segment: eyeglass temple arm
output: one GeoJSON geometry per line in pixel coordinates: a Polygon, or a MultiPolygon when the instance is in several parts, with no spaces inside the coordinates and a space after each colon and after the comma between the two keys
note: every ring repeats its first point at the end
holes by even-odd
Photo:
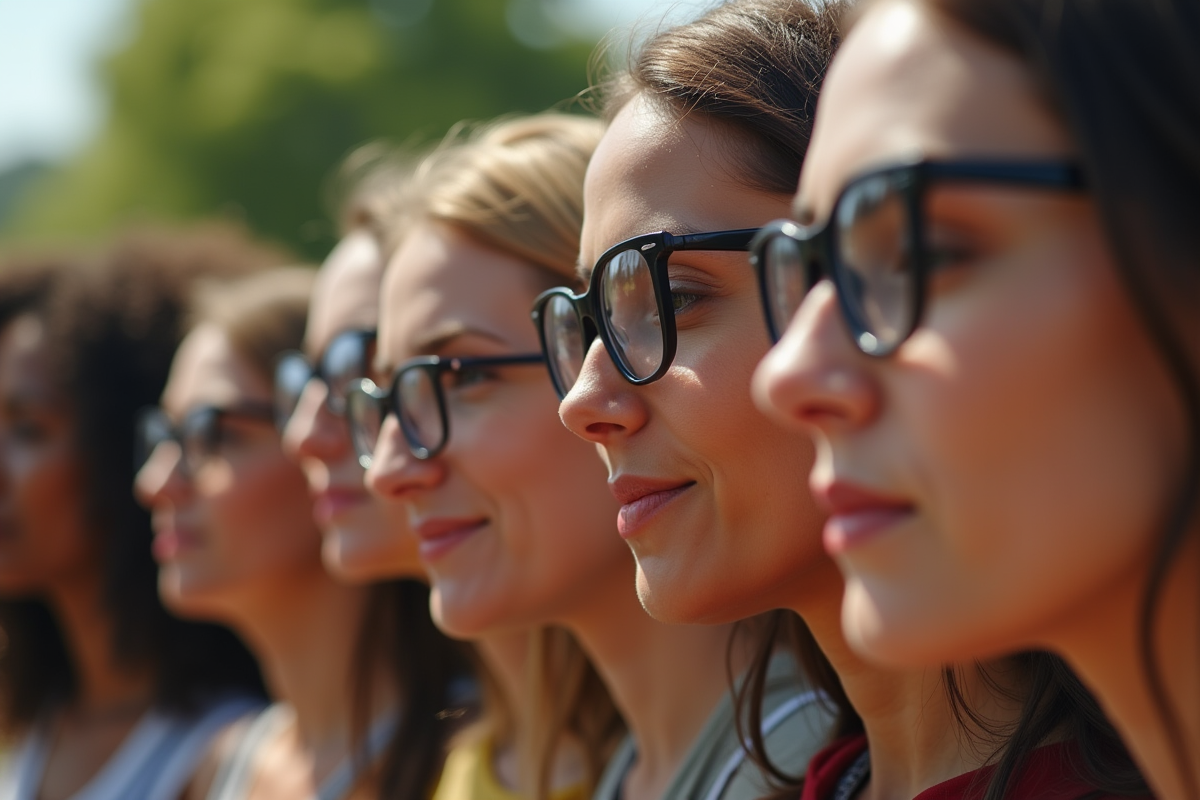
{"type": "Polygon", "coordinates": [[[680,236],[666,234],[666,243],[668,247],[677,250],[739,251],[747,248],[750,242],[760,229],[756,228],[688,234],[680,236]]]}
{"type": "Polygon", "coordinates": [[[992,161],[932,162],[928,162],[923,166],[928,176],[944,180],[979,180],[994,183],[1007,183],[1069,189],[1085,189],[1086,185],[1082,170],[1078,164],[1068,161],[1046,161],[1013,162],[992,161]]]}

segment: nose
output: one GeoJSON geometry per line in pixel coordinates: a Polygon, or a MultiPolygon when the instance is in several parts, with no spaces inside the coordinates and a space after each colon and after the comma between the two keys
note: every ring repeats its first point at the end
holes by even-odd
{"type": "Polygon", "coordinates": [[[586,355],[577,380],[560,405],[560,417],[568,429],[585,440],[604,446],[635,433],[645,425],[649,417],[647,408],[636,386],[630,383],[621,375],[598,337],[592,343],[586,355]]]}
{"type": "Polygon", "coordinates": [[[136,500],[144,507],[150,508],[164,501],[179,502],[188,490],[189,483],[182,469],[182,451],[177,443],[168,441],[157,445],[146,462],[136,474],[133,488],[136,500]]]}
{"type": "Polygon", "coordinates": [[[295,461],[310,458],[330,463],[352,456],[352,446],[346,421],[330,412],[327,405],[328,389],[321,380],[311,380],[301,393],[296,406],[283,431],[282,441],[285,452],[295,461]]]}
{"type": "Polygon", "coordinates": [[[822,432],[868,424],[878,413],[880,405],[879,388],[872,375],[871,357],[862,354],[854,345],[840,317],[834,286],[826,279],[813,287],[795,315],[783,337],[759,364],[754,377],[754,396],[759,408],[785,426],[822,432]]]}
{"type": "Polygon", "coordinates": [[[440,457],[426,460],[418,459],[411,454],[399,424],[394,415],[389,415],[383,422],[365,478],[367,489],[382,500],[401,502],[415,492],[437,486],[445,478],[445,466],[440,457]]]}

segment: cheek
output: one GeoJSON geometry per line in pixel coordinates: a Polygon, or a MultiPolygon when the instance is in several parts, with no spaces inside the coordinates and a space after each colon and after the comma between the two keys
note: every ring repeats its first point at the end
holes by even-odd
{"type": "Polygon", "coordinates": [[[929,504],[950,556],[928,560],[958,574],[952,579],[982,603],[990,595],[998,607],[989,613],[1018,617],[1062,607],[1144,560],[1145,551],[1180,465],[1181,413],[1163,369],[1128,306],[1111,266],[1098,255],[1089,260],[1061,251],[1057,260],[1034,262],[1010,277],[999,273],[987,282],[987,303],[964,303],[931,317],[932,335],[913,345],[927,371],[913,371],[895,394],[906,399],[900,417],[915,422],[906,434],[927,445],[921,469],[931,500],[929,504]],[[1023,586],[1022,600],[1011,597],[1014,584],[1023,586]]]}
{"type": "Polygon", "coordinates": [[[227,568],[238,571],[270,568],[274,565],[318,559],[320,544],[319,534],[312,519],[311,505],[303,475],[297,467],[278,453],[272,452],[212,464],[197,480],[197,494],[207,502],[207,533],[227,568]]]}
{"type": "Polygon", "coordinates": [[[488,496],[489,503],[497,512],[503,546],[525,581],[534,573],[549,573],[572,582],[598,567],[597,559],[629,558],[627,549],[616,533],[617,504],[606,488],[606,470],[592,446],[578,439],[563,426],[555,414],[553,392],[547,391],[535,397],[530,393],[479,422],[464,440],[459,463],[469,482],[488,496]]]}

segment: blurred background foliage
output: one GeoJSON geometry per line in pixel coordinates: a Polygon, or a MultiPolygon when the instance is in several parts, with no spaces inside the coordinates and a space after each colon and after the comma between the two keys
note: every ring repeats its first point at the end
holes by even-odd
{"type": "Polygon", "coordinates": [[[591,42],[556,34],[541,0],[142,0],[137,8],[134,37],[102,65],[102,80],[108,91],[109,114],[101,132],[78,156],[29,180],[4,224],[3,237],[10,241],[88,239],[130,223],[173,222],[212,216],[231,218],[311,259],[321,258],[333,241],[334,225],[323,188],[341,159],[357,145],[380,138],[411,146],[437,140],[455,121],[573,106],[569,100],[586,87],[591,42]]]}

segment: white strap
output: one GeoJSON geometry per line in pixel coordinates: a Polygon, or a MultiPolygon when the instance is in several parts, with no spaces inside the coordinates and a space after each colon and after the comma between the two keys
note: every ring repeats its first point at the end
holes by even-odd
{"type": "MultiPolygon", "coordinates": [[[[790,698],[779,706],[761,722],[761,736],[766,737],[789,717],[803,708],[823,698],[823,693],[815,690],[810,690],[790,698]]],[[[704,800],[719,800],[739,767],[745,761],[750,742],[746,741],[730,756],[710,788],[704,800]]]]}

